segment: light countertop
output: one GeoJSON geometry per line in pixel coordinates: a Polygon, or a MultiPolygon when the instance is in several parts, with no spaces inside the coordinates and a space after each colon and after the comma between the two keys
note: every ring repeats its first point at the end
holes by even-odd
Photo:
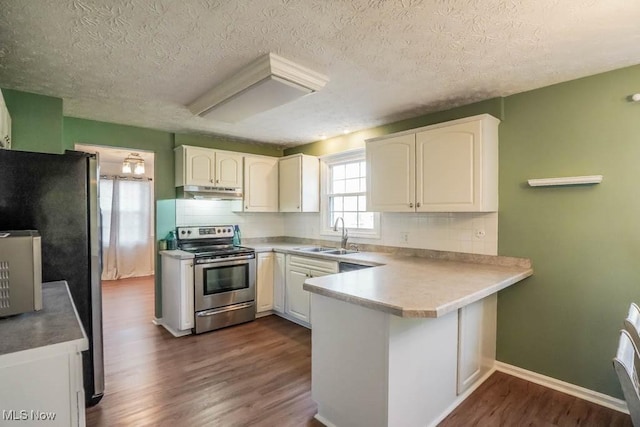
{"type": "Polygon", "coordinates": [[[389,253],[367,252],[345,255],[310,254],[294,249],[310,245],[295,243],[258,243],[244,246],[252,247],[258,252],[273,251],[376,266],[371,268],[307,279],[303,288],[310,292],[403,317],[425,318],[442,316],[499,291],[534,274],[528,259],[437,251],[417,251],[425,256],[411,256],[389,253]]]}
{"type": "Polygon", "coordinates": [[[84,330],[76,313],[67,285],[65,281],[42,283],[43,310],[31,312],[0,319],[0,357],[13,353],[44,347],[48,347],[62,344],[75,346],[78,351],[88,350],[88,341],[84,330]]]}
{"type": "Polygon", "coordinates": [[[159,252],[161,255],[166,256],[177,259],[192,259],[195,257],[193,253],[188,252],[180,250],[164,250],[159,252]]]}

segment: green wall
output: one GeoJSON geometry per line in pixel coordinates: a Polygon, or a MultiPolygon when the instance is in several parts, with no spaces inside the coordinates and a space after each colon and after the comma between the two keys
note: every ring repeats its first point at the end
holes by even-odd
{"type": "Polygon", "coordinates": [[[64,125],[63,144],[65,149],[73,150],[76,143],[116,147],[120,147],[150,151],[154,152],[154,186],[156,199],[170,199],[175,198],[174,178],[174,157],[173,153],[174,143],[174,137],[172,133],[143,128],[69,117],[64,117],[64,125]]]}
{"type": "Polygon", "coordinates": [[[1,90],[11,117],[12,125],[12,148],[21,151],[36,151],[50,153],[62,153],[63,113],[63,106],[62,99],[30,93],[6,89],[1,90]]]}
{"type": "Polygon", "coordinates": [[[175,134],[175,146],[186,145],[211,148],[216,149],[241,152],[253,154],[281,157],[283,154],[283,150],[276,146],[259,143],[255,143],[250,141],[246,142],[241,141],[218,136],[209,136],[194,134],[175,134]]]}
{"type": "Polygon", "coordinates": [[[640,202],[637,185],[640,180],[640,104],[628,102],[627,96],[640,90],[640,67],[636,66],[511,96],[505,99],[505,119],[500,127],[500,175],[499,254],[530,257],[534,263],[534,275],[524,283],[499,293],[498,318],[498,358],[505,362],[617,397],[622,396],[611,362],[617,346],[618,333],[631,301],[640,301],[640,202]],[[525,183],[528,178],[603,174],[604,178],[600,185],[545,188],[530,188],[525,183]]]}
{"type": "Polygon", "coordinates": [[[366,139],[420,127],[451,120],[487,113],[501,119],[503,115],[503,98],[494,98],[488,100],[452,109],[392,123],[328,139],[294,147],[285,150],[283,155],[290,155],[300,153],[311,155],[320,156],[357,148],[364,148],[366,139]]]}

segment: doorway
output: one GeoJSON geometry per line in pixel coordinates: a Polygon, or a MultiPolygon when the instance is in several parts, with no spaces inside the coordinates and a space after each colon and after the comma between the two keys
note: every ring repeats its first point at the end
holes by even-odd
{"type": "Polygon", "coordinates": [[[100,170],[100,206],[102,218],[102,270],[101,277],[103,281],[108,281],[132,278],[153,276],[155,272],[155,263],[154,244],[155,240],[154,209],[154,153],[133,149],[108,147],[83,144],[76,144],[75,150],[98,154],[100,170]],[[129,167],[122,167],[128,162],[129,167]]]}

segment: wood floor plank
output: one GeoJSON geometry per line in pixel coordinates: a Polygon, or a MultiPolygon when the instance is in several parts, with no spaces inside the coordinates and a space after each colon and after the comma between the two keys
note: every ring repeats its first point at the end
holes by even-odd
{"type": "MultiPolygon", "coordinates": [[[[107,282],[103,284],[105,367],[106,392],[101,404],[87,410],[87,425],[91,427],[114,426],[286,426],[323,426],[313,418],[318,408],[311,398],[311,334],[307,329],[275,316],[267,316],[252,322],[204,334],[175,338],[163,328],[152,324],[154,301],[153,277],[107,282]]],[[[605,426],[628,427],[632,424],[629,416],[502,373],[495,373],[439,425],[444,427],[491,426],[605,426]]]]}

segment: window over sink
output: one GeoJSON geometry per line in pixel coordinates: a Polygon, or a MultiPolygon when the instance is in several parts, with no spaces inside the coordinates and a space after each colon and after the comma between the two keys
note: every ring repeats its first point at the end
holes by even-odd
{"type": "Polygon", "coordinates": [[[321,235],[339,235],[341,232],[333,232],[333,225],[338,217],[342,217],[350,236],[356,237],[375,238],[380,238],[379,226],[380,222],[378,213],[366,211],[366,165],[364,148],[322,158],[322,168],[321,235]]]}

